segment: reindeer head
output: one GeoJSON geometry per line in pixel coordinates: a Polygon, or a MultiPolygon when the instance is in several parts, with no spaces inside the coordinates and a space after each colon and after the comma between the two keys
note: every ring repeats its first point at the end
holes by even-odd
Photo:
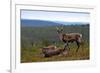
{"type": "Polygon", "coordinates": [[[63,32],[63,27],[60,28],[56,27],[58,35],[59,34],[63,32]]]}

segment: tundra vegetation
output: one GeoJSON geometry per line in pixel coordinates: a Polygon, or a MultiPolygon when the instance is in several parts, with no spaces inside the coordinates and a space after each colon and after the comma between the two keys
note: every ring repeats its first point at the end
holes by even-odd
{"type": "Polygon", "coordinates": [[[70,51],[66,54],[68,55],[64,55],[60,54],[48,57],[44,57],[43,51],[42,48],[48,48],[48,45],[50,48],[50,45],[56,46],[52,48],[54,49],[56,48],[55,52],[56,50],[59,53],[60,50],[61,52],[64,47],[64,42],[62,42],[59,38],[59,36],[57,32],[56,27],[61,27],[59,26],[49,26],[37,27],[25,26],[21,26],[21,63],[37,62],[58,61],[63,61],[78,60],[89,60],[90,56],[89,55],[90,51],[89,44],[90,43],[89,40],[89,24],[85,24],[87,25],[65,25],[63,28],[65,33],[81,33],[82,35],[83,46],[78,49],[78,52],[76,52],[77,46],[75,42],[74,42],[70,44],[69,42],[70,51]]]}

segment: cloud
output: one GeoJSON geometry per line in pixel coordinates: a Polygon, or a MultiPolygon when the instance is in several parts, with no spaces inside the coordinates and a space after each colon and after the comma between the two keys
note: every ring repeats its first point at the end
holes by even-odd
{"type": "Polygon", "coordinates": [[[88,13],[72,12],[61,12],[47,11],[36,11],[32,10],[34,11],[30,10],[22,10],[21,13],[21,19],[34,19],[43,20],[56,21],[62,21],[66,22],[64,21],[77,22],[90,22],[90,14],[88,13]]]}

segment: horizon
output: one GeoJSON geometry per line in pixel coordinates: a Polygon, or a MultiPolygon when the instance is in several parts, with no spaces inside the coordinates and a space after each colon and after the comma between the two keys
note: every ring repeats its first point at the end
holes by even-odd
{"type": "Polygon", "coordinates": [[[40,20],[35,20],[37,19],[33,20],[34,19],[31,20],[27,19],[29,20],[25,19],[21,19],[21,25],[24,26],[39,26],[37,27],[44,26],[60,26],[58,25],[62,26],[61,25],[65,26],[70,25],[88,25],[90,23],[86,22],[66,22],[60,21],[62,22],[58,21],[54,21],[40,20]]]}
{"type": "Polygon", "coordinates": [[[67,22],[65,23],[69,22],[74,23],[74,22],[83,23],[90,23],[88,22],[77,21],[60,21],[48,20],[36,19],[20,19],[23,20],[31,20],[35,21],[33,20],[40,21],[44,21],[55,22],[67,22]]]}

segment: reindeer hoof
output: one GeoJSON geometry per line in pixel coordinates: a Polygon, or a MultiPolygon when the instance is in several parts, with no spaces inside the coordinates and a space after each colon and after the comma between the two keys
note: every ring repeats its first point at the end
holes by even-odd
{"type": "Polygon", "coordinates": [[[68,51],[65,51],[62,53],[65,57],[68,53],[68,51]]]}

